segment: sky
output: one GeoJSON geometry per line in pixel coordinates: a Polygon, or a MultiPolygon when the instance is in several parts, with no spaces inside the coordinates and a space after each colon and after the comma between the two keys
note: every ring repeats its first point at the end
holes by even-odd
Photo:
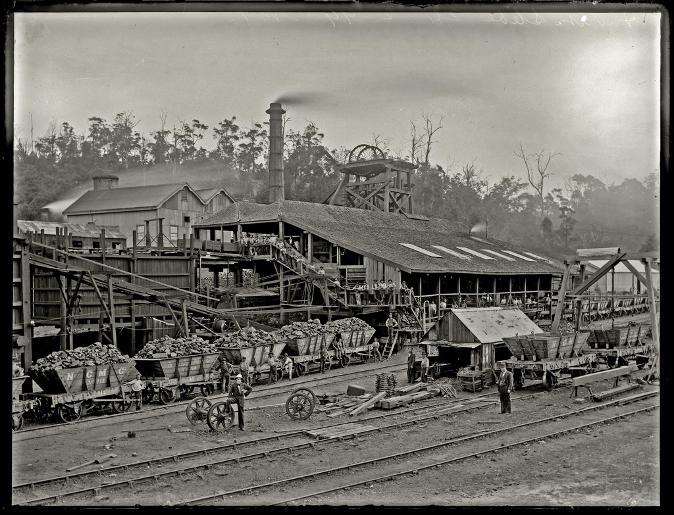
{"type": "MultiPolygon", "coordinates": [[[[32,115],[35,138],[44,134],[50,122],[68,121],[81,135],[86,132],[88,117],[99,116],[111,121],[116,113],[130,110],[140,122],[136,129],[147,134],[159,126],[161,112],[168,113],[167,126],[195,118],[212,127],[221,119],[235,115],[242,126],[267,119],[265,112],[270,102],[285,97],[289,128],[299,130],[312,120],[325,135],[326,146],[351,148],[380,134],[387,139],[391,150],[408,153],[410,123],[428,112],[436,121],[443,116],[443,128],[436,134],[431,161],[444,167],[472,162],[492,182],[505,174],[526,178],[522,163],[514,154],[521,142],[527,152],[543,151],[559,153],[550,166],[556,184],[576,173],[591,174],[610,184],[659,172],[660,14],[632,13],[491,14],[487,13],[19,13],[15,19],[14,78],[14,137],[29,141],[32,115]]],[[[213,146],[210,132],[203,146],[213,146]]]]}

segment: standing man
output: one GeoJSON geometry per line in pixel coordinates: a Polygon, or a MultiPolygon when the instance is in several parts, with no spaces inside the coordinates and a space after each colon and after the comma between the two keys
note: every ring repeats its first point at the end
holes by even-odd
{"type": "Polygon", "coordinates": [[[511,404],[510,393],[513,387],[513,373],[507,370],[505,362],[501,362],[500,365],[501,371],[498,383],[498,389],[500,397],[501,409],[501,414],[507,413],[511,413],[511,404]]]}
{"type": "Polygon", "coordinates": [[[250,384],[249,377],[249,367],[245,360],[245,359],[240,362],[239,368],[240,372],[239,372],[242,377],[244,385],[245,384],[250,384]]]}
{"type": "Polygon", "coordinates": [[[273,352],[269,352],[268,356],[269,370],[269,375],[268,384],[275,383],[277,379],[277,362],[274,357],[273,352]]]}
{"type": "Polygon", "coordinates": [[[412,348],[410,346],[407,362],[407,371],[408,383],[413,383],[415,379],[414,365],[416,361],[416,356],[412,348]]]}
{"type": "Polygon", "coordinates": [[[429,365],[429,360],[428,356],[425,352],[422,357],[421,364],[421,382],[426,382],[427,380],[427,375],[430,364],[429,365]]]}
{"type": "Polygon", "coordinates": [[[243,379],[241,374],[236,375],[236,383],[231,386],[229,392],[229,396],[233,402],[237,402],[238,414],[238,420],[239,430],[244,431],[244,398],[252,391],[252,387],[250,385],[243,383],[243,379]]]}
{"type": "Polygon", "coordinates": [[[390,344],[393,340],[393,333],[394,329],[398,327],[398,323],[396,319],[393,318],[393,314],[394,313],[390,312],[385,324],[388,332],[388,339],[390,344]]]}
{"type": "Polygon", "coordinates": [[[375,343],[372,345],[372,349],[374,354],[374,356],[377,360],[381,362],[383,359],[380,349],[380,347],[383,343],[383,338],[379,339],[380,340],[375,339],[375,343]]]}
{"type": "Polygon", "coordinates": [[[135,378],[127,383],[131,385],[133,399],[135,400],[136,406],[137,411],[141,409],[142,401],[142,391],[145,387],[144,383],[141,379],[141,374],[137,373],[135,378]]]}
{"type": "Polygon", "coordinates": [[[221,370],[221,388],[224,394],[228,391],[230,379],[230,374],[231,370],[230,365],[225,357],[224,351],[221,351],[216,361],[211,368],[211,371],[221,370]]]}
{"type": "Polygon", "coordinates": [[[293,365],[293,361],[291,357],[290,356],[286,354],[286,356],[284,364],[284,368],[288,374],[289,381],[290,380],[292,380],[293,365]]]}

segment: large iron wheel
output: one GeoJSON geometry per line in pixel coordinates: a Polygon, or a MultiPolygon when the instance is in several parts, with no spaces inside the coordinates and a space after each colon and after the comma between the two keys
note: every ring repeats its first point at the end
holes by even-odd
{"type": "Polygon", "coordinates": [[[186,408],[186,416],[189,422],[194,425],[207,419],[209,411],[212,405],[211,401],[204,397],[196,397],[190,402],[186,408]]]}
{"type": "Polygon", "coordinates": [[[353,148],[350,152],[348,156],[348,162],[360,161],[365,160],[381,159],[385,159],[385,155],[383,151],[376,146],[364,144],[360,144],[353,148]]]}
{"type": "Polygon", "coordinates": [[[60,418],[63,422],[68,423],[76,421],[80,419],[82,410],[80,403],[71,406],[64,404],[59,404],[57,409],[57,413],[60,418]]]}
{"type": "Polygon", "coordinates": [[[230,402],[228,401],[224,401],[213,404],[207,412],[207,423],[210,429],[217,432],[223,432],[229,430],[234,423],[234,412],[230,402]]]}
{"type": "Polygon", "coordinates": [[[305,420],[311,416],[317,401],[315,394],[309,388],[300,388],[293,391],[286,401],[286,412],[289,417],[295,420],[305,420]]]}

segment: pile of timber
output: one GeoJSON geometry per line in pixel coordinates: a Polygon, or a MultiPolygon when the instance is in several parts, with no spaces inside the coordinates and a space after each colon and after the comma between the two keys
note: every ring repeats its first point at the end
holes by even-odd
{"type": "Polygon", "coordinates": [[[376,375],[375,388],[377,393],[382,392],[386,393],[386,397],[390,396],[395,392],[397,385],[397,380],[395,374],[391,373],[381,373],[376,375]]]}
{"type": "Polygon", "coordinates": [[[418,383],[423,385],[423,389],[420,390],[413,393],[404,394],[395,396],[380,400],[376,405],[377,408],[388,410],[398,408],[406,405],[415,402],[431,398],[441,394],[441,390],[438,388],[427,389],[427,385],[423,383],[418,383]]]}
{"type": "Polygon", "coordinates": [[[456,398],[457,397],[457,393],[455,388],[450,384],[439,384],[434,386],[440,390],[440,394],[444,397],[456,398]]]}
{"type": "Polygon", "coordinates": [[[404,406],[411,403],[441,395],[445,397],[457,397],[457,392],[451,384],[441,384],[430,386],[426,383],[416,383],[392,390],[395,395],[390,397],[388,390],[380,391],[373,395],[368,393],[357,396],[352,396],[316,407],[316,411],[326,413],[328,417],[333,418],[347,413],[351,416],[357,415],[374,408],[389,410],[404,406]]]}
{"type": "Polygon", "coordinates": [[[332,402],[316,407],[315,411],[319,413],[322,412],[327,413],[328,417],[333,418],[346,413],[353,408],[372,398],[372,394],[367,393],[357,396],[350,396],[346,398],[332,402]]]}

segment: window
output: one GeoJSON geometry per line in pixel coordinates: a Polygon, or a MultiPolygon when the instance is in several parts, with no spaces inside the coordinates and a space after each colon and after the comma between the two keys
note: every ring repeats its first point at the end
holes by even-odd
{"type": "Polygon", "coordinates": [[[188,191],[185,189],[184,188],[181,192],[181,201],[183,202],[187,202],[188,200],[188,191]]]}
{"type": "MultiPolygon", "coordinates": [[[[464,247],[458,246],[457,248],[465,252],[481,258],[484,259],[488,260],[492,260],[495,258],[486,255],[474,250],[464,247]]],[[[471,290],[467,290],[465,291],[469,291],[471,290]]]]}
{"type": "Polygon", "coordinates": [[[137,225],[136,228],[137,239],[136,244],[144,245],[145,241],[145,226],[143,225],[137,225]]]}
{"type": "Polygon", "coordinates": [[[92,244],[92,248],[100,248],[100,242],[98,241],[93,241],[92,244]]]}
{"type": "Polygon", "coordinates": [[[502,251],[504,252],[524,260],[532,262],[536,260],[534,260],[513,251],[507,250],[502,251]]]}
{"type": "Polygon", "coordinates": [[[169,228],[169,237],[172,243],[176,245],[177,245],[178,237],[178,226],[176,225],[170,225],[169,228]]]}
{"type": "Polygon", "coordinates": [[[440,258],[441,256],[437,254],[410,243],[398,243],[401,245],[410,249],[431,257],[435,257],[440,258]]]}
{"type": "MultiPolygon", "coordinates": [[[[504,259],[508,261],[517,261],[511,257],[505,255],[489,249],[484,249],[483,247],[482,251],[496,256],[504,259]]],[[[504,251],[507,252],[509,251],[504,251]]]]}
{"type": "Polygon", "coordinates": [[[443,246],[439,245],[431,245],[435,248],[442,251],[459,258],[466,259],[470,260],[471,258],[470,257],[452,250],[443,246]]]}
{"type": "Polygon", "coordinates": [[[72,240],[72,244],[74,248],[82,248],[83,246],[83,241],[81,240],[72,240]]]}
{"type": "Polygon", "coordinates": [[[191,220],[190,216],[184,216],[183,219],[184,224],[189,224],[191,220]]]}

